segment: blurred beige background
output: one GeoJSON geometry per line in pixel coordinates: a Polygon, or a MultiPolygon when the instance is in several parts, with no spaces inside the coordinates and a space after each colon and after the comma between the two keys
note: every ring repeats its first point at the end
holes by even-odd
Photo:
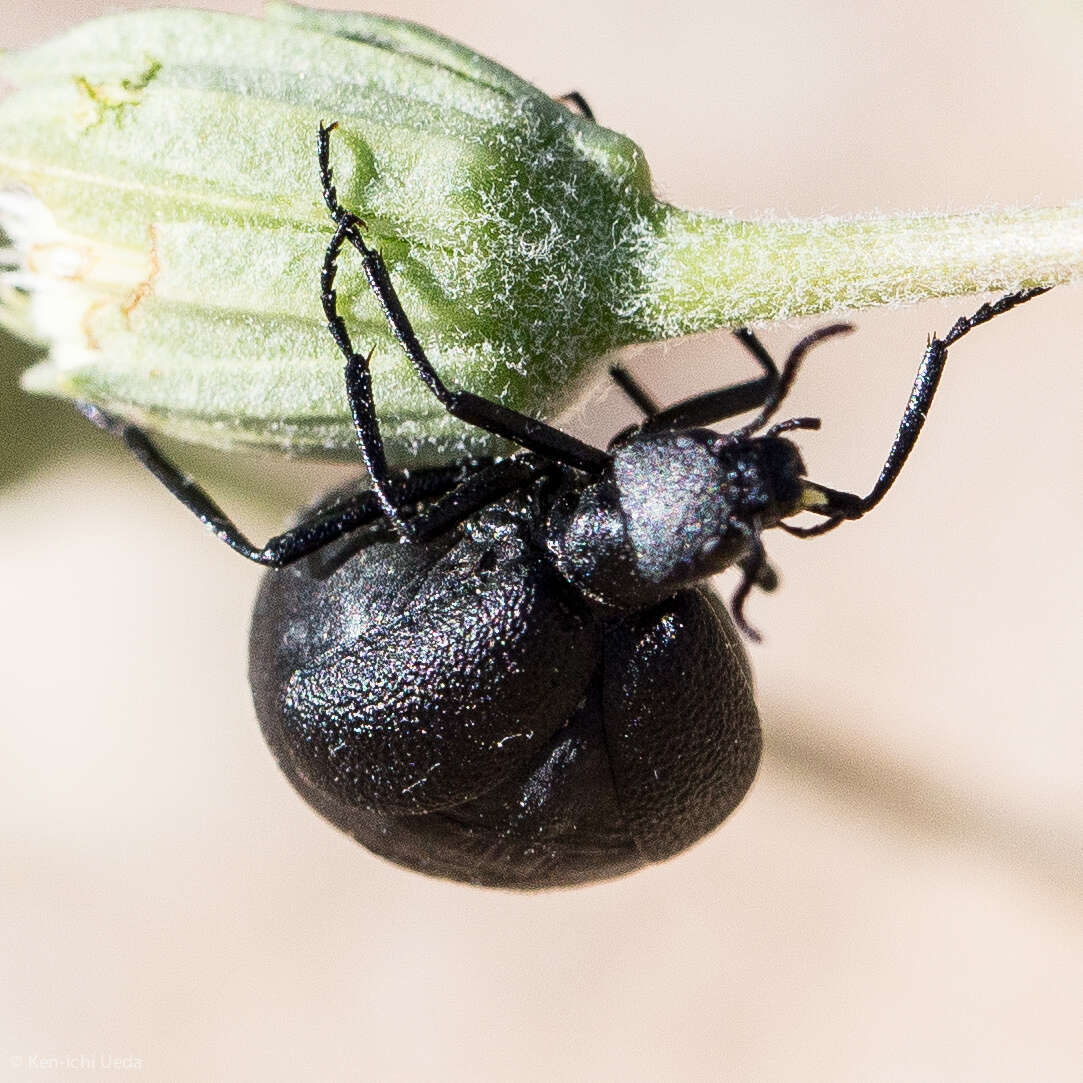
{"type": "MultiPolygon", "coordinates": [[[[260,573],[208,538],[134,463],[60,407],[14,392],[9,341],[0,398],[0,572],[4,722],[0,734],[0,1079],[114,1077],[101,1058],[139,1057],[139,1077],[157,1080],[1076,1080],[1081,1074],[1080,988],[1083,983],[1083,703],[1079,662],[1083,289],[1058,290],[957,346],[931,422],[902,481],[876,516],[817,542],[770,539],[785,586],[750,609],[767,642],[753,650],[768,750],[755,788],[730,823],[687,855],[621,882],[529,898],[429,881],[376,860],[315,817],[280,777],[258,734],[245,681],[248,612],[260,573]],[[47,1069],[29,1059],[82,1057],[100,1066],[47,1069]]],[[[776,3],[479,0],[464,6],[405,0],[393,10],[471,44],[554,93],[581,89],[602,121],[643,145],[661,191],[676,203],[750,215],[1048,204],[1083,198],[1083,17],[1069,0],[878,4],[776,3]]],[[[861,316],[859,334],[818,352],[794,394],[791,412],[823,414],[826,429],[803,440],[813,476],[840,487],[867,488],[886,453],[927,334],[977,307],[973,298],[861,316]]],[[[188,453],[185,460],[260,537],[337,472],[188,453]]],[[[725,335],[637,352],[629,361],[662,399],[731,379],[744,360],[725,335]]],[[[126,3],[1,1],[0,45],[19,46],[126,3]]],[[[575,424],[601,441],[629,415],[614,395],[575,424]]],[[[809,325],[767,331],[780,353],[809,325]]],[[[254,14],[257,3],[202,4],[254,14]]]]}

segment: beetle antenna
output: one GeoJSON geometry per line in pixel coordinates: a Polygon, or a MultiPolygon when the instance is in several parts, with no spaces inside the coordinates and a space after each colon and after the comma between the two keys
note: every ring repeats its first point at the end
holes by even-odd
{"type": "Polygon", "coordinates": [[[749,423],[734,431],[733,436],[740,437],[748,437],[764,426],[777,410],[789,392],[805,356],[811,348],[828,337],[849,333],[854,330],[854,325],[847,323],[839,323],[820,328],[806,336],[795,345],[783,366],[778,380],[765,400],[758,414],[749,423]]]}
{"type": "Polygon", "coordinates": [[[764,435],[769,438],[785,432],[796,430],[811,430],[818,431],[822,424],[821,418],[807,417],[793,418],[777,423],[769,428],[764,435]]]}

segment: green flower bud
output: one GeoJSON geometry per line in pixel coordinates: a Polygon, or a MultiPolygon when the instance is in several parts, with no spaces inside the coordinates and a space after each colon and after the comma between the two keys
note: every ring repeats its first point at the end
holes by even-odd
{"type": "MultiPolygon", "coordinates": [[[[320,122],[338,121],[332,149],[338,196],[367,223],[369,244],[380,249],[419,338],[444,380],[528,412],[550,416],[571,400],[600,356],[618,346],[744,323],[959,292],[1051,284],[1083,272],[1083,208],[880,219],[746,222],[686,212],[655,199],[643,154],[632,141],[586,120],[497,65],[424,28],[379,16],[321,12],[274,2],[261,20],[203,12],[159,9],[99,19],[3,62],[2,74],[19,89],[0,103],[0,224],[12,244],[0,257],[0,321],[46,346],[47,358],[23,377],[30,390],[85,399],[158,431],[217,446],[247,445],[354,457],[355,440],[343,388],[341,359],[325,329],[318,275],[332,226],[320,192],[314,138],[320,122]]],[[[374,389],[390,459],[426,461],[494,450],[492,437],[451,420],[411,372],[353,258],[345,257],[338,281],[340,304],[358,350],[373,348],[374,389]]]]}

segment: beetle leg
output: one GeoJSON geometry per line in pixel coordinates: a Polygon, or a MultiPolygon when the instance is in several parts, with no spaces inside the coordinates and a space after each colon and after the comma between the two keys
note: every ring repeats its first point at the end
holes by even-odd
{"type": "Polygon", "coordinates": [[[749,410],[759,409],[757,417],[734,432],[734,436],[748,436],[763,426],[776,411],[788,392],[806,353],[824,338],[853,330],[850,324],[834,324],[819,329],[806,336],[792,350],[781,371],[755,333],[747,328],[738,329],[733,334],[749,351],[763,369],[763,375],[755,379],[692,397],[653,414],[642,427],[645,432],[712,425],[749,410]]]}
{"type": "Polygon", "coordinates": [[[610,375],[619,388],[644,415],[649,420],[659,413],[660,409],[653,398],[623,366],[615,365],[610,368],[610,375]]]}
{"type": "Polygon", "coordinates": [[[863,497],[806,482],[805,509],[826,517],[826,522],[807,528],[783,526],[790,533],[800,537],[818,536],[838,526],[841,522],[860,518],[873,509],[884,497],[897,479],[921,432],[944,370],[948,348],[974,328],[1047,291],[1049,287],[1040,287],[1009,294],[994,302],[984,304],[970,317],[959,318],[943,339],[934,336],[930,339],[918,370],[908,403],[886,461],[872,490],[863,497]]]}
{"type": "Polygon", "coordinates": [[[505,459],[496,461],[484,468],[471,473],[452,490],[425,507],[411,523],[418,541],[423,541],[436,536],[507,494],[523,487],[545,471],[545,463],[530,455],[518,455],[505,459]]]}
{"type": "Polygon", "coordinates": [[[761,551],[761,558],[757,566],[747,555],[740,558],[737,562],[742,571],[753,576],[755,586],[761,590],[768,593],[775,591],[778,587],[780,582],[778,574],[774,567],[767,561],[761,551]]]}
{"type": "Polygon", "coordinates": [[[838,323],[822,327],[808,334],[794,346],[785,362],[776,382],[767,395],[756,417],[731,434],[737,438],[750,436],[765,425],[768,420],[774,415],[789,392],[806,355],[811,348],[827,338],[852,332],[854,328],[852,324],[838,323]]]}
{"type": "MultiPolygon", "coordinates": [[[[362,491],[315,511],[289,530],[272,538],[262,547],[253,544],[207,493],[204,489],[164,457],[142,430],[109,414],[86,402],[76,402],[75,407],[93,424],[123,441],[135,457],[186,507],[214,534],[241,555],[254,562],[270,567],[283,568],[342,536],[379,520],[384,514],[379,497],[371,490],[362,491]]],[[[400,489],[406,502],[413,503],[446,493],[461,476],[461,464],[412,473],[400,489]]]]}
{"type": "Polygon", "coordinates": [[[467,391],[448,389],[427,358],[397,295],[381,255],[367,247],[358,235],[349,238],[363,257],[363,267],[372,289],[385,313],[388,323],[418,375],[451,416],[513,442],[542,456],[591,474],[599,474],[610,462],[608,454],[534,418],[467,391]]]}
{"type": "Polygon", "coordinates": [[[657,408],[648,394],[641,389],[623,368],[615,367],[610,371],[617,383],[648,416],[641,429],[649,432],[712,425],[749,410],[761,407],[779,381],[779,368],[753,331],[747,328],[734,330],[734,335],[750,352],[763,370],[763,375],[755,379],[693,396],[663,409],[657,408]]]}
{"type": "Polygon", "coordinates": [[[344,209],[339,203],[329,160],[329,136],[335,125],[325,126],[321,124],[317,142],[319,166],[324,198],[336,224],[336,230],[327,248],[321,272],[321,299],[331,335],[345,359],[345,382],[359,448],[383,511],[403,537],[411,536],[409,526],[397,507],[378,423],[372,389],[370,366],[371,354],[363,355],[355,351],[344,321],[337,308],[337,294],[334,287],[338,258],[347,239],[352,243],[358,240],[361,220],[344,209]]]}
{"type": "MultiPolygon", "coordinates": [[[[329,136],[334,127],[320,125],[318,143],[320,169],[326,201],[342,235],[361,254],[364,273],[393,333],[420,378],[451,416],[520,445],[545,457],[594,475],[601,473],[611,461],[608,454],[534,418],[467,391],[448,389],[440,378],[425,353],[397,294],[381,254],[366,245],[360,233],[361,220],[344,209],[337,201],[329,163],[329,136]]],[[[377,449],[368,428],[378,433],[366,365],[358,364],[358,403],[367,428],[364,434],[359,426],[359,439],[372,441],[373,449],[382,457],[382,446],[377,449]]],[[[325,284],[325,307],[335,340],[348,358],[358,359],[349,344],[333,302],[328,304],[325,284]]],[[[329,247],[324,274],[334,264],[329,247]]]]}
{"type": "MultiPolygon", "coordinates": [[[[767,563],[765,552],[759,533],[754,527],[739,521],[733,521],[732,525],[747,537],[749,547],[738,563],[742,573],[742,579],[731,601],[731,609],[735,624],[748,638],[755,642],[760,642],[762,638],[759,632],[748,623],[744,616],[744,605],[752,589],[763,581],[770,583],[773,576],[777,585],[777,578],[767,563]]],[[[768,591],[774,587],[767,586],[768,591]]]]}

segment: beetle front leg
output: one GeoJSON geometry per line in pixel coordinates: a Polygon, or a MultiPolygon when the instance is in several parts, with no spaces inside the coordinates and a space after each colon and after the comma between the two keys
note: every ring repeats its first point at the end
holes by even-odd
{"type": "Polygon", "coordinates": [[[797,538],[819,536],[850,520],[861,518],[877,506],[894,484],[914,447],[923,427],[944,371],[949,347],[976,327],[1048,291],[1049,287],[1039,287],[1008,294],[996,301],[984,304],[970,317],[959,318],[943,339],[933,336],[928,343],[916,376],[908,403],[886,461],[872,490],[864,497],[807,482],[803,509],[825,517],[825,522],[806,528],[778,524],[797,538]]]}
{"type": "Polygon", "coordinates": [[[428,358],[403,307],[380,252],[368,247],[360,233],[364,223],[339,203],[329,161],[329,138],[336,125],[320,126],[318,137],[319,163],[325,201],[338,227],[324,263],[324,307],[334,339],[348,362],[348,385],[350,380],[350,365],[355,366],[354,387],[350,393],[359,440],[377,487],[388,502],[387,512],[405,534],[409,524],[400,523],[391,504],[390,492],[380,483],[386,472],[369,379],[367,361],[355,352],[337,309],[333,287],[334,273],[339,248],[347,239],[362,257],[362,267],[371,289],[385,315],[390,330],[399,343],[418,376],[451,416],[555,461],[592,474],[599,474],[610,464],[610,455],[548,424],[468,391],[448,389],[428,358]]]}

